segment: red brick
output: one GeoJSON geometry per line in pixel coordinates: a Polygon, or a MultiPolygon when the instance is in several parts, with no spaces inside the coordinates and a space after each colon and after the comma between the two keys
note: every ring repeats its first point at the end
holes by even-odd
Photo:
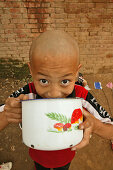
{"type": "Polygon", "coordinates": [[[88,6],[87,3],[66,3],[65,6],[65,12],[69,14],[78,14],[82,12],[86,13],[87,11],[88,13],[89,8],[88,10],[88,6]]]}
{"type": "Polygon", "coordinates": [[[12,13],[20,13],[22,11],[18,8],[11,8],[10,11],[12,13]]]}
{"type": "Polygon", "coordinates": [[[27,9],[25,8],[9,8],[9,11],[8,9],[4,9],[4,13],[10,13],[8,12],[13,13],[19,13],[19,14],[23,13],[27,13],[27,9]]]}
{"type": "Polygon", "coordinates": [[[53,13],[55,11],[56,14],[60,14],[64,13],[64,9],[62,8],[56,8],[54,9],[53,7],[53,13]]]}
{"type": "Polygon", "coordinates": [[[32,2],[35,2],[35,0],[24,0],[30,2],[28,1],[32,2]]]}
{"type": "Polygon", "coordinates": [[[103,23],[105,21],[103,19],[99,18],[90,18],[88,22],[91,23],[103,23]]]}
{"type": "Polygon", "coordinates": [[[37,19],[29,19],[29,23],[37,23],[37,19]]]}
{"type": "Polygon", "coordinates": [[[29,42],[21,42],[20,41],[19,46],[23,46],[21,47],[25,46],[29,46],[29,42]]]}
{"type": "Polygon", "coordinates": [[[109,36],[107,37],[111,36],[111,32],[99,32],[98,35],[102,36],[106,36],[104,37],[109,36]]]}
{"type": "Polygon", "coordinates": [[[24,24],[28,23],[28,19],[14,19],[13,18],[12,23],[18,23],[16,24],[20,23],[23,23],[24,24]]]}
{"type": "Polygon", "coordinates": [[[15,39],[13,38],[8,38],[8,42],[15,42],[15,39]]]}
{"type": "Polygon", "coordinates": [[[53,8],[45,8],[45,13],[54,13],[55,11],[55,9],[53,8]]]}
{"type": "Polygon", "coordinates": [[[108,3],[107,5],[108,9],[113,9],[113,0],[112,3],[108,3]]]}
{"type": "Polygon", "coordinates": [[[63,19],[55,19],[55,22],[58,23],[64,23],[67,22],[63,19]]]}
{"type": "Polygon", "coordinates": [[[62,23],[56,23],[55,26],[56,24],[56,28],[65,28],[65,30],[66,32],[66,30],[65,26],[66,28],[66,24],[65,23],[61,24],[62,23]]]}
{"type": "Polygon", "coordinates": [[[20,8],[20,12],[23,13],[27,13],[27,8],[20,8]]]}
{"type": "Polygon", "coordinates": [[[103,8],[107,8],[108,7],[108,3],[103,3],[105,2],[101,3],[96,3],[96,8],[101,8],[99,9],[103,8]]]}
{"type": "Polygon", "coordinates": [[[40,7],[40,3],[36,2],[24,2],[24,7],[30,8],[39,7],[40,7]]]}
{"type": "Polygon", "coordinates": [[[41,3],[41,7],[49,8],[51,5],[50,3],[41,3]]]}
{"type": "Polygon", "coordinates": [[[5,31],[5,34],[13,34],[14,33],[13,29],[5,29],[4,33],[5,31]]]}
{"type": "Polygon", "coordinates": [[[61,14],[51,14],[51,17],[53,17],[57,19],[60,18],[67,18],[67,14],[63,13],[61,14]]]}
{"type": "Polygon", "coordinates": [[[68,27],[68,28],[72,28],[76,26],[76,25],[75,21],[74,23],[67,23],[68,27]]]}
{"type": "Polygon", "coordinates": [[[110,53],[106,55],[106,58],[113,58],[113,54],[111,53],[110,53]]]}
{"type": "MultiPolygon", "coordinates": [[[[59,0],[59,3],[60,2],[64,2],[64,0],[59,0]]],[[[54,0],[54,2],[57,2],[58,0],[54,0]]]]}
{"type": "Polygon", "coordinates": [[[44,23],[44,19],[38,19],[38,21],[37,23],[41,24],[39,23],[44,23]]]}
{"type": "Polygon", "coordinates": [[[74,32],[75,30],[75,28],[65,28],[65,31],[68,32],[74,32]]]}
{"type": "Polygon", "coordinates": [[[15,24],[8,24],[7,27],[7,29],[11,29],[15,28],[15,24]]]}
{"type": "Polygon", "coordinates": [[[14,29],[14,33],[22,34],[25,33],[30,33],[30,29],[14,29]]]}
{"type": "Polygon", "coordinates": [[[10,18],[11,16],[11,19],[19,19],[17,18],[22,19],[23,15],[22,17],[22,14],[17,14],[13,13],[15,14],[11,14],[10,18]]]}
{"type": "Polygon", "coordinates": [[[29,37],[23,38],[22,39],[18,37],[16,37],[16,42],[23,42],[21,41],[26,42],[31,42],[33,40],[29,37]]]}
{"type": "Polygon", "coordinates": [[[25,24],[25,28],[32,28],[30,29],[34,28],[37,28],[38,26],[38,24],[25,24]]]}
{"type": "Polygon", "coordinates": [[[28,19],[28,14],[27,13],[23,13],[22,16],[22,18],[26,19],[27,17],[28,19]]]}
{"type": "Polygon", "coordinates": [[[5,31],[4,30],[0,30],[0,34],[4,34],[5,31]]]}
{"type": "Polygon", "coordinates": [[[48,18],[49,16],[49,14],[28,14],[28,18],[33,19],[31,18],[36,19],[43,18],[41,19],[45,18],[48,18]]]}
{"type": "Polygon", "coordinates": [[[28,14],[33,14],[37,13],[37,9],[35,8],[29,8],[28,10],[28,14]]]}
{"type": "Polygon", "coordinates": [[[52,3],[51,2],[51,7],[54,8],[64,8],[64,2],[57,1],[52,3]]]}
{"type": "Polygon", "coordinates": [[[1,8],[5,7],[5,3],[4,2],[0,2],[0,8],[1,8]]]}
{"type": "Polygon", "coordinates": [[[97,37],[98,33],[99,32],[89,32],[89,36],[95,36],[96,35],[97,37]]]}
{"type": "Polygon", "coordinates": [[[8,19],[1,19],[1,23],[6,25],[6,23],[9,24],[10,22],[10,20],[8,19]]]}
{"type": "Polygon", "coordinates": [[[20,38],[26,38],[27,36],[27,35],[23,33],[20,33],[16,35],[20,38]]]}
{"type": "Polygon", "coordinates": [[[80,21],[80,17],[78,20],[78,18],[74,18],[72,19],[67,19],[68,24],[77,23],[81,22],[80,21]]]}
{"type": "Polygon", "coordinates": [[[55,0],[36,0],[34,1],[43,2],[53,2],[55,0]]]}
{"type": "Polygon", "coordinates": [[[39,31],[39,29],[31,29],[31,32],[34,33],[38,33],[39,31]]]}
{"type": "Polygon", "coordinates": [[[103,1],[99,0],[92,0],[93,3],[102,3],[100,2],[105,3],[109,1],[110,0],[101,0],[103,1]]]}
{"type": "Polygon", "coordinates": [[[35,38],[40,34],[38,33],[31,33],[30,36],[31,38],[35,38]]]}
{"type": "Polygon", "coordinates": [[[0,10],[0,14],[3,14],[4,12],[2,8],[0,10]]]}
{"type": "Polygon", "coordinates": [[[15,2],[13,1],[12,3],[13,7],[19,8],[22,7],[22,2],[15,2]]]}

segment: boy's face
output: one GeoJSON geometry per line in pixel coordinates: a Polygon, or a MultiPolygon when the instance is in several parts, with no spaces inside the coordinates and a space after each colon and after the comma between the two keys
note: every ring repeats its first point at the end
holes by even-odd
{"type": "Polygon", "coordinates": [[[32,59],[32,64],[29,64],[30,71],[32,75],[33,81],[37,92],[41,97],[46,98],[64,98],[71,94],[74,88],[74,86],[76,79],[77,74],[80,67],[80,64],[78,67],[77,64],[76,57],[68,57],[64,56],[54,57],[48,56],[44,57],[40,56],[40,57],[35,54],[32,59]]]}

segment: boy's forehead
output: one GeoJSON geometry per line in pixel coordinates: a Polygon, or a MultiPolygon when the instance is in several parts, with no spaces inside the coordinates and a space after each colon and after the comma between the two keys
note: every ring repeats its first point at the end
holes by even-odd
{"type": "Polygon", "coordinates": [[[76,42],[73,37],[72,37],[66,33],[62,31],[54,30],[56,31],[47,31],[43,33],[33,41],[33,42],[30,49],[30,59],[31,61],[34,56],[40,58],[40,57],[44,59],[46,57],[47,59],[48,55],[50,57],[59,57],[63,56],[67,58],[68,57],[74,57],[78,58],[79,54],[79,51],[78,46],[76,42]]]}
{"type": "Polygon", "coordinates": [[[36,73],[44,73],[44,75],[52,75],[50,76],[55,75],[56,77],[56,75],[60,77],[61,76],[63,76],[71,73],[71,74],[75,73],[75,72],[78,67],[77,59],[73,57],[64,56],[60,57],[54,57],[56,56],[52,57],[50,56],[40,57],[34,56],[32,59],[32,65],[31,63],[32,68],[32,72],[33,71],[36,73]]]}

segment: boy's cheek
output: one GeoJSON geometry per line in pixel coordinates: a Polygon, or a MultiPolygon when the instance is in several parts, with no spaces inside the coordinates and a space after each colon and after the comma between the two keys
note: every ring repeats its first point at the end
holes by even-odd
{"type": "Polygon", "coordinates": [[[37,93],[41,96],[45,93],[46,93],[47,89],[43,87],[40,86],[39,83],[38,83],[34,81],[34,85],[37,93]]]}

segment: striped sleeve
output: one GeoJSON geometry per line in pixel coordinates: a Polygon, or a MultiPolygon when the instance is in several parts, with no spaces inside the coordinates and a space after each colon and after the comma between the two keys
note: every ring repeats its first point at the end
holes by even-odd
{"type": "Polygon", "coordinates": [[[10,95],[10,97],[14,97],[15,98],[19,96],[21,94],[25,94],[29,96],[29,99],[33,99],[36,98],[36,91],[33,83],[30,83],[26,85],[22,88],[21,88],[18,90],[14,92],[10,95]]]}
{"type": "Polygon", "coordinates": [[[25,85],[25,86],[14,92],[10,95],[10,97],[14,97],[15,98],[19,96],[21,94],[28,94],[29,92],[29,85],[25,85]]]}
{"type": "Polygon", "coordinates": [[[3,104],[1,104],[0,107],[0,112],[3,112],[4,110],[5,105],[3,104]]]}
{"type": "Polygon", "coordinates": [[[102,122],[106,123],[113,124],[113,118],[111,118],[108,112],[99,104],[98,103],[95,98],[94,98],[90,92],[88,92],[85,100],[81,101],[83,102],[83,107],[87,109],[90,113],[102,122]]]}

